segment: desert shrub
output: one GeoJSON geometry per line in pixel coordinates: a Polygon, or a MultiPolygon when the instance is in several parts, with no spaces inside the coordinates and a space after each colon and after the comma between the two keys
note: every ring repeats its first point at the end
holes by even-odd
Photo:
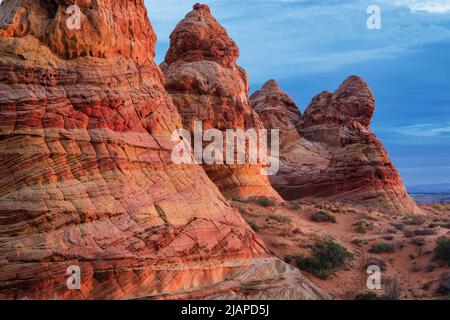
{"type": "Polygon", "coordinates": [[[424,224],[425,220],[426,222],[426,217],[422,215],[419,215],[412,214],[405,216],[403,220],[406,225],[413,225],[418,226],[424,224]]]}
{"type": "Polygon", "coordinates": [[[408,229],[404,230],[404,236],[407,238],[409,238],[417,236],[423,236],[436,235],[437,233],[438,232],[430,228],[423,228],[421,229],[408,229]]]}
{"type": "Polygon", "coordinates": [[[296,257],[297,266],[302,270],[309,272],[317,277],[321,279],[328,279],[331,275],[331,264],[327,261],[322,261],[318,258],[314,256],[306,257],[302,255],[296,257]]]}
{"type": "Polygon", "coordinates": [[[405,224],[403,223],[392,223],[391,225],[397,230],[403,230],[405,226],[405,224]]]}
{"type": "Polygon", "coordinates": [[[266,207],[275,207],[276,205],[276,201],[273,199],[267,197],[261,196],[263,197],[258,197],[252,198],[252,200],[261,206],[266,207]]]}
{"type": "Polygon", "coordinates": [[[401,287],[400,282],[397,277],[393,277],[395,278],[389,278],[384,281],[383,286],[383,292],[384,292],[381,298],[381,299],[386,300],[396,300],[400,299],[402,291],[401,287]]]}
{"type": "Polygon", "coordinates": [[[321,260],[326,261],[330,261],[333,268],[337,268],[342,267],[345,263],[347,259],[351,257],[351,254],[347,250],[347,249],[338,243],[331,240],[320,240],[315,243],[312,249],[314,256],[318,257],[321,260]]]}
{"type": "Polygon", "coordinates": [[[269,219],[276,221],[283,224],[288,224],[292,222],[291,218],[287,217],[288,216],[278,215],[273,214],[269,216],[269,219]]]}
{"type": "Polygon", "coordinates": [[[373,245],[370,251],[374,253],[390,253],[394,252],[397,246],[395,244],[389,243],[378,243],[373,245]]]}
{"type": "Polygon", "coordinates": [[[363,234],[367,232],[367,229],[365,224],[361,221],[356,223],[355,222],[354,229],[355,232],[363,234]]]}
{"type": "Polygon", "coordinates": [[[318,206],[318,208],[324,211],[338,212],[342,211],[342,206],[340,202],[332,202],[330,203],[323,203],[318,206]]]}
{"type": "Polygon", "coordinates": [[[381,271],[386,271],[387,269],[386,263],[382,260],[379,259],[375,257],[370,257],[366,258],[363,264],[364,271],[365,270],[372,266],[377,266],[379,267],[381,271]]]}
{"type": "Polygon", "coordinates": [[[373,292],[364,292],[355,296],[354,300],[376,300],[378,299],[377,295],[373,292]]]}
{"type": "Polygon", "coordinates": [[[250,221],[248,223],[252,229],[252,230],[257,231],[261,230],[260,229],[260,228],[255,222],[251,221],[250,221]]]}
{"type": "Polygon", "coordinates": [[[312,255],[308,257],[302,255],[296,257],[297,266],[301,269],[311,273],[322,279],[326,279],[330,277],[334,269],[340,268],[344,266],[347,259],[351,257],[351,255],[344,246],[330,240],[318,240],[314,245],[312,249],[312,255]]]}
{"type": "Polygon", "coordinates": [[[367,244],[367,240],[361,239],[355,238],[357,239],[354,239],[350,242],[353,244],[359,246],[363,246],[361,245],[367,244]]]}
{"type": "Polygon", "coordinates": [[[449,272],[445,272],[441,277],[439,285],[437,291],[438,294],[445,296],[450,296],[450,274],[449,272]]]}
{"type": "Polygon", "coordinates": [[[367,232],[371,227],[367,222],[363,220],[360,220],[353,224],[353,229],[355,232],[363,234],[367,232]]]}
{"type": "Polygon", "coordinates": [[[443,260],[450,264],[450,238],[446,237],[442,238],[441,238],[437,241],[437,245],[435,249],[435,258],[439,260],[443,260]]]}
{"type": "Polygon", "coordinates": [[[319,211],[311,216],[311,220],[315,222],[327,222],[336,223],[336,217],[333,215],[325,211],[319,211]]]}
{"type": "Polygon", "coordinates": [[[428,263],[425,267],[425,271],[429,273],[432,272],[438,268],[439,268],[439,264],[434,262],[432,262],[428,263]]]}
{"type": "Polygon", "coordinates": [[[290,202],[289,204],[289,208],[292,210],[299,210],[301,209],[301,205],[297,202],[290,202]]]}

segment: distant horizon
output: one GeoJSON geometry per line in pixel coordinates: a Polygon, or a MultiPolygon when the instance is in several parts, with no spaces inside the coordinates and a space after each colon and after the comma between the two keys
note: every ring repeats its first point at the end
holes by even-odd
{"type": "Polygon", "coordinates": [[[450,183],[442,183],[438,184],[434,184],[416,185],[406,185],[406,188],[409,194],[450,194],[450,183]]]}
{"type": "MultiPolygon", "coordinates": [[[[274,78],[280,85],[296,102],[303,113],[314,96],[325,90],[334,91],[344,79],[353,74],[363,77],[374,93],[377,102],[375,115],[371,127],[383,143],[406,185],[440,184],[450,182],[450,87],[448,57],[450,53],[450,1],[398,1],[394,4],[384,0],[377,3],[381,7],[382,30],[370,30],[365,26],[368,15],[366,11],[372,1],[352,0],[344,3],[331,0],[324,1],[296,0],[287,1],[275,0],[249,0],[245,2],[212,0],[202,2],[210,5],[213,14],[239,46],[241,54],[238,63],[248,71],[252,92],[260,88],[263,83],[274,78]]],[[[162,62],[169,45],[169,35],[176,25],[192,8],[197,1],[159,0],[146,0],[150,18],[158,38],[156,49],[156,62],[162,62]]]]}

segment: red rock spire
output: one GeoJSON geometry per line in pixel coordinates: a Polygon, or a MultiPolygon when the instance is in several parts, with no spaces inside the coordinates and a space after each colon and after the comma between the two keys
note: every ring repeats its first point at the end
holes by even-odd
{"type": "Polygon", "coordinates": [[[278,83],[274,80],[269,80],[263,85],[261,89],[255,92],[250,98],[251,106],[260,117],[266,128],[275,129],[279,129],[280,133],[281,143],[286,143],[288,140],[297,139],[303,122],[303,118],[299,109],[291,97],[282,91],[278,83]]]}
{"type": "MultiPolygon", "coordinates": [[[[172,96],[182,118],[184,127],[192,132],[196,121],[201,121],[205,129],[215,128],[224,132],[229,129],[260,129],[264,127],[258,116],[250,106],[248,94],[249,88],[246,71],[236,65],[239,52],[237,45],[228,35],[226,31],[211,14],[209,8],[205,5],[197,4],[176,27],[171,36],[170,47],[162,67],[166,77],[166,88],[172,96]]],[[[205,166],[205,170],[226,197],[231,198],[235,197],[266,196],[282,200],[272,187],[267,178],[260,173],[261,165],[246,165],[236,166],[205,166]]]]}
{"type": "Polygon", "coordinates": [[[294,104],[274,81],[269,81],[251,97],[252,107],[258,113],[268,129],[280,128],[282,133],[281,153],[282,165],[279,174],[271,178],[272,184],[285,200],[302,199],[340,201],[349,202],[391,214],[406,214],[418,212],[418,208],[408,195],[399,174],[381,143],[369,127],[375,108],[375,99],[367,83],[361,77],[351,76],[344,81],[334,93],[325,91],[315,97],[304,113],[304,123],[297,127],[298,133],[292,130],[295,116],[292,112],[294,104]]]}
{"type": "Polygon", "coordinates": [[[225,30],[212,15],[208,5],[196,4],[193,9],[177,26],[170,36],[171,42],[170,48],[166,55],[165,63],[170,64],[176,61],[182,60],[186,62],[201,61],[201,60],[214,61],[224,66],[229,67],[235,65],[239,54],[239,50],[235,42],[230,38],[225,30]]]}

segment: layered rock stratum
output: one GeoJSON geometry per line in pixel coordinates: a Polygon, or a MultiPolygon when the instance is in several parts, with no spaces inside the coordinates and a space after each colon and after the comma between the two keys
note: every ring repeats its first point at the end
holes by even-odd
{"type": "MultiPolygon", "coordinates": [[[[166,78],[166,89],[170,93],[181,116],[184,128],[193,133],[196,121],[201,121],[205,130],[213,128],[220,130],[225,134],[227,129],[258,130],[264,128],[263,124],[256,113],[251,108],[248,95],[249,91],[248,77],[246,71],[237,65],[239,50],[236,44],[228,35],[226,31],[212,15],[210,9],[207,5],[197,4],[194,8],[176,27],[170,37],[170,47],[161,66],[166,78]]],[[[247,157],[245,164],[225,164],[203,165],[207,174],[227,198],[245,198],[253,196],[265,196],[281,200],[278,194],[272,187],[267,176],[261,174],[262,165],[251,163],[247,157]]]]}
{"type": "Polygon", "coordinates": [[[360,77],[352,76],[343,82],[334,93],[325,91],[315,97],[302,115],[292,99],[280,89],[279,85],[273,80],[268,82],[251,96],[252,107],[260,116],[267,128],[281,130],[281,169],[276,176],[271,177],[271,183],[284,199],[289,200],[304,199],[353,202],[391,214],[410,214],[418,212],[418,208],[407,193],[400,176],[382,144],[371,130],[370,125],[375,109],[375,99],[367,84],[360,77]]]}
{"type": "MultiPolygon", "coordinates": [[[[262,243],[198,165],[175,165],[171,160],[171,133],[182,126],[182,120],[163,84],[163,75],[153,59],[155,38],[143,1],[88,0],[78,1],[81,12],[81,29],[69,30],[66,9],[73,1],[4,0],[0,8],[0,299],[99,299],[230,298],[315,299],[328,297],[293,268],[270,256],[262,243]],[[66,269],[77,265],[81,272],[81,290],[68,290],[66,269]]],[[[182,58],[188,63],[172,61],[182,54],[173,49],[168,56],[169,68],[177,68],[186,73],[187,92],[194,83],[196,90],[209,90],[208,79],[216,83],[231,76],[237,81],[214,86],[220,95],[205,95],[205,105],[212,106],[210,99],[228,106],[225,110],[241,120],[240,127],[259,120],[246,101],[247,82],[243,71],[233,66],[236,56],[235,48],[218,36],[211,46],[199,49],[197,54],[206,56],[205,62],[197,63],[196,53],[182,58]]],[[[228,114],[214,119],[214,124],[228,121],[228,114]]],[[[202,8],[190,15],[206,16],[207,10],[202,8]]],[[[176,85],[169,72],[168,89],[174,89],[176,85]]],[[[196,44],[180,41],[182,47],[196,44]]]]}

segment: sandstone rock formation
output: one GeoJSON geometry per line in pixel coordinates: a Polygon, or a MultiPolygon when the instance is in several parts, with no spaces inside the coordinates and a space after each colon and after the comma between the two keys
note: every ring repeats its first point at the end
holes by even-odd
{"type": "Polygon", "coordinates": [[[303,124],[303,118],[299,109],[290,96],[283,92],[275,80],[268,80],[263,86],[261,90],[254,93],[251,97],[251,105],[253,109],[260,117],[266,128],[280,129],[280,144],[284,145],[292,141],[297,141],[300,137],[299,133],[303,124]]]}
{"type": "MultiPolygon", "coordinates": [[[[73,1],[4,0],[0,8],[0,299],[74,299],[187,298],[286,298],[311,299],[327,297],[297,271],[269,255],[262,244],[236,211],[232,209],[199,165],[174,165],[171,160],[171,132],[181,126],[181,119],[163,84],[163,76],[153,59],[155,38],[143,1],[90,0],[76,1],[81,8],[81,30],[68,30],[66,8],[73,1]],[[66,284],[68,266],[79,266],[81,273],[81,290],[69,290],[66,284]]],[[[234,95],[246,83],[242,77],[241,82],[222,88],[230,91],[247,111],[241,121],[256,121],[257,117],[250,113],[244,95],[234,95]]],[[[223,69],[224,73],[237,73],[238,69],[223,69]]],[[[224,64],[232,56],[227,52],[222,59],[224,64]]],[[[188,69],[196,76],[195,69],[188,69]]]]}
{"type": "MultiPolygon", "coordinates": [[[[164,62],[161,66],[166,78],[166,88],[173,98],[180,114],[185,128],[193,132],[195,121],[202,121],[204,129],[216,128],[224,132],[228,129],[262,129],[263,125],[257,114],[251,109],[248,96],[249,88],[246,71],[236,65],[239,53],[238,48],[235,43],[228,35],[226,31],[211,14],[209,7],[205,5],[197,4],[194,8],[177,26],[171,35],[170,47],[168,51],[164,62]]],[[[244,165],[204,165],[205,170],[209,176],[227,198],[257,196],[267,196],[281,200],[278,194],[273,190],[267,177],[261,174],[261,166],[248,163],[244,165]]]]}
{"type": "Polygon", "coordinates": [[[282,164],[279,174],[271,178],[272,184],[284,199],[291,200],[298,199],[333,200],[356,202],[386,213],[398,214],[418,212],[413,200],[408,196],[400,176],[381,143],[369,128],[375,108],[375,98],[367,85],[360,77],[352,76],[345,80],[335,93],[323,92],[314,98],[302,117],[294,103],[279,87],[273,80],[266,83],[261,90],[254,93],[251,98],[251,104],[268,128],[279,128],[283,137],[280,154],[282,164]]]}

